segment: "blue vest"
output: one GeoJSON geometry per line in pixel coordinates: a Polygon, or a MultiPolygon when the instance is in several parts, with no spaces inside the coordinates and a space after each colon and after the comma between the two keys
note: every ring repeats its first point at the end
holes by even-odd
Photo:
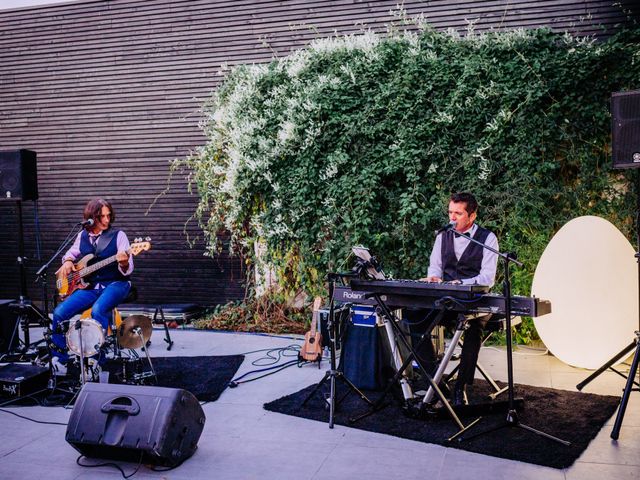
{"type": "MultiPolygon", "coordinates": [[[[441,254],[443,269],[443,281],[461,280],[474,277],[480,274],[484,250],[481,246],[471,242],[470,241],[459,260],[456,257],[454,247],[454,232],[450,230],[443,233],[441,254]]],[[[479,226],[472,238],[484,244],[490,231],[479,226]]]]}
{"type": "MultiPolygon", "coordinates": [[[[95,284],[100,283],[105,285],[117,280],[127,280],[126,276],[122,275],[118,268],[118,261],[114,262],[102,268],[90,275],[86,277],[86,281],[91,284],[95,284]]],[[[118,230],[115,230],[111,239],[107,245],[95,258],[90,261],[90,265],[109,257],[113,256],[117,254],[117,242],[118,230]]],[[[80,242],[80,252],[82,257],[91,254],[96,255],[96,247],[91,244],[90,237],[86,230],[82,232],[80,242]]],[[[112,230],[106,230],[99,238],[107,233],[111,234],[112,230]]]]}

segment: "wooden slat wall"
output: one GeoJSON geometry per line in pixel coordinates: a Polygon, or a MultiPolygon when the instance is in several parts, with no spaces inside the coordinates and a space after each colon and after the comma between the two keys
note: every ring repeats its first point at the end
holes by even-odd
{"type": "MultiPolygon", "coordinates": [[[[100,0],[0,11],[0,150],[27,148],[37,151],[39,202],[23,202],[29,297],[40,299],[40,291],[33,282],[35,269],[51,254],[80,216],[85,201],[99,195],[113,200],[118,218],[116,224],[131,236],[152,236],[154,249],[136,258],[136,279],[142,303],[194,302],[209,305],[241,297],[244,273],[240,260],[222,255],[213,259],[203,256],[202,243],[190,250],[183,230],[196,204],[196,197],[188,193],[183,178],[175,176],[170,192],[159,199],[148,215],[144,213],[167,183],[169,161],[206,142],[198,127],[198,108],[220,81],[219,65],[264,62],[305,45],[314,37],[361,31],[363,27],[383,32],[391,21],[398,0],[368,1],[346,0],[209,0],[100,0]],[[36,208],[41,232],[40,260],[36,260],[36,208]]],[[[524,0],[496,1],[464,0],[423,2],[404,0],[404,7],[408,15],[423,13],[434,28],[465,31],[470,20],[478,31],[547,25],[559,31],[606,36],[629,19],[622,9],[632,10],[631,17],[637,18],[637,2],[622,1],[616,8],[612,1],[524,0]]],[[[16,202],[3,200],[0,205],[0,299],[18,296],[16,202]]],[[[198,237],[198,227],[192,222],[185,227],[190,237],[198,237]]]]}

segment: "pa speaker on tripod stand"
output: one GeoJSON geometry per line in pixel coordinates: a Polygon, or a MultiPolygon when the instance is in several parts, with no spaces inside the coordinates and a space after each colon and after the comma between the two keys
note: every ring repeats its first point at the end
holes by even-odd
{"type": "MultiPolygon", "coordinates": [[[[618,169],[631,168],[640,168],[640,90],[613,93],[611,99],[612,129],[612,153],[613,167],[618,169]]],[[[587,384],[613,365],[619,360],[624,358],[635,350],[631,367],[627,375],[627,380],[611,435],[611,439],[618,439],[621,427],[631,391],[639,385],[635,380],[640,359],[640,310],[638,316],[638,329],[632,342],[583,381],[576,386],[579,391],[587,384]]],[[[638,264],[638,285],[636,293],[640,299],[640,171],[636,177],[636,218],[637,238],[635,258],[638,264]]]]}
{"type": "MultiPolygon", "coordinates": [[[[25,353],[30,349],[29,326],[34,325],[43,325],[48,322],[47,313],[47,300],[45,294],[44,298],[45,312],[40,311],[27,297],[27,286],[25,266],[23,217],[22,212],[22,200],[37,200],[38,196],[37,177],[36,152],[25,149],[17,150],[0,152],[0,201],[8,201],[16,203],[18,231],[18,254],[17,261],[19,266],[20,282],[20,295],[17,302],[10,304],[10,308],[17,313],[20,325],[24,333],[24,346],[21,353],[25,353]]],[[[39,244],[38,238],[35,244],[39,244]]],[[[36,237],[38,233],[36,228],[36,237]]]]}

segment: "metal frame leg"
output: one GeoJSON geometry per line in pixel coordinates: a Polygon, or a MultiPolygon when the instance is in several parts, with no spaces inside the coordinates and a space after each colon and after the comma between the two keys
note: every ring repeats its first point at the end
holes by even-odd
{"type": "Polygon", "coordinates": [[[640,330],[635,332],[637,337],[635,341],[636,343],[636,349],[630,370],[627,376],[627,380],[625,388],[622,395],[620,404],[611,435],[610,435],[612,439],[617,440],[619,435],[631,391],[635,389],[633,388],[636,375],[638,371],[638,365],[640,361],[640,330]]]}
{"type": "MultiPolygon", "coordinates": [[[[449,363],[460,338],[463,332],[463,329],[457,329],[451,342],[445,353],[435,374],[434,375],[433,379],[436,384],[440,382],[449,363]]],[[[432,386],[430,386],[424,398],[423,399],[423,403],[426,404],[430,403],[433,399],[435,392],[432,386]]]]}
{"type": "Polygon", "coordinates": [[[156,307],[153,319],[153,323],[155,323],[157,319],[158,314],[160,314],[162,321],[164,327],[165,335],[164,341],[168,344],[167,350],[171,350],[174,343],[171,338],[162,306],[161,305],[156,307]]]}

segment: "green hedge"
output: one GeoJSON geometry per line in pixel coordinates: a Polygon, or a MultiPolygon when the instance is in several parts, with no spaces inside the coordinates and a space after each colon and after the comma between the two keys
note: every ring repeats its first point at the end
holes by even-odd
{"type": "MultiPolygon", "coordinates": [[[[363,243],[383,260],[385,270],[400,279],[425,276],[435,228],[446,221],[446,201],[452,191],[473,191],[480,201],[479,223],[497,233],[502,250],[515,251],[526,268],[514,270],[514,293],[528,294],[536,263],[554,232],[571,218],[587,214],[605,216],[632,239],[635,192],[629,171],[611,170],[609,97],[612,92],[640,87],[640,29],[623,31],[603,42],[557,34],[545,29],[459,37],[425,28],[418,33],[397,32],[382,36],[371,33],[318,40],[304,49],[269,64],[235,67],[204,107],[204,127],[209,143],[174,167],[188,166],[201,199],[197,213],[213,255],[218,249],[217,235],[225,229],[232,233],[234,244],[250,256],[255,240],[266,242],[268,253],[291,291],[301,287],[312,293],[321,291],[324,272],[350,268],[350,246],[363,243]]],[[[531,324],[524,326],[524,337],[531,335],[531,324]]]]}

